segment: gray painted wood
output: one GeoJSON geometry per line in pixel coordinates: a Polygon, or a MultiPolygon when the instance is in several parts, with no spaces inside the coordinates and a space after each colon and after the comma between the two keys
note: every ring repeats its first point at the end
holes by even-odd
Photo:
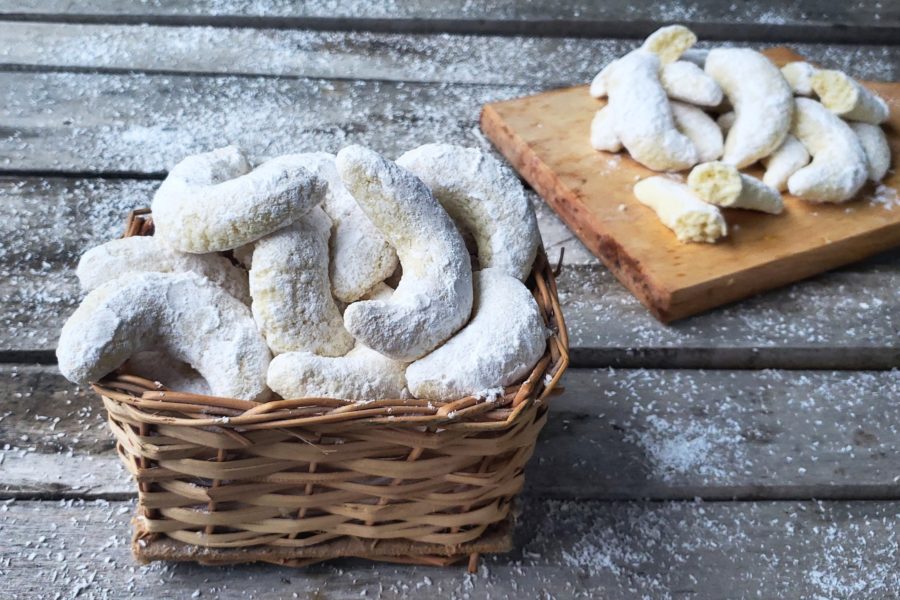
{"type": "MultiPolygon", "coordinates": [[[[900,286],[900,252],[889,253],[798,284],[668,326],[658,323],[583,247],[538,198],[532,194],[549,257],[554,261],[564,246],[566,266],[559,279],[561,299],[570,330],[574,365],[584,366],[752,368],[888,368],[900,365],[900,339],[897,335],[900,311],[895,295],[900,286]]],[[[51,360],[60,326],[81,299],[73,269],[84,250],[119,236],[128,210],[148,205],[158,181],[4,177],[0,181],[0,281],[0,357],[6,360],[51,360]]]]}
{"type": "MultiPolygon", "coordinates": [[[[526,494],[538,497],[609,499],[774,499],[795,498],[864,499],[900,497],[900,406],[900,372],[612,370],[600,369],[571,369],[564,379],[565,394],[551,400],[551,415],[528,469],[526,494]]],[[[0,449],[0,495],[47,498],[90,497],[130,497],[134,491],[126,474],[119,468],[101,401],[88,390],[81,390],[62,379],[53,366],[0,365],[0,449]]]]}
{"type": "Polygon", "coordinates": [[[34,20],[48,19],[81,22],[191,24],[225,26],[253,26],[334,29],[362,29],[399,32],[455,32],[545,35],[620,36],[644,37],[661,23],[682,22],[689,24],[700,33],[720,39],[736,36],[746,39],[791,39],[847,42],[868,39],[874,42],[896,43],[895,29],[900,20],[900,11],[892,3],[869,0],[849,4],[835,1],[797,0],[787,3],[771,0],[732,4],[709,0],[682,4],[636,3],[619,0],[601,3],[582,0],[523,2],[500,0],[481,2],[419,0],[412,2],[373,3],[357,0],[297,3],[284,1],[263,4],[215,0],[187,4],[172,0],[135,1],[91,0],[72,2],[65,0],[3,0],[0,4],[0,14],[10,18],[34,20]]]}
{"type": "MultiPolygon", "coordinates": [[[[72,173],[120,173],[161,174],[186,154],[229,143],[239,143],[257,158],[297,150],[335,150],[352,141],[366,144],[394,156],[419,144],[436,140],[474,145],[483,142],[476,123],[482,104],[544,90],[549,84],[538,79],[525,85],[479,84],[466,85],[379,81],[193,76],[0,72],[0,170],[72,173]]],[[[864,61],[855,53],[821,49],[822,63],[850,66],[855,75],[896,77],[899,64],[892,50],[877,50],[864,61]]],[[[475,58],[472,72],[503,71],[496,66],[518,60],[512,50],[502,61],[480,66],[475,58]]],[[[440,62],[416,61],[404,71],[413,77],[440,62]]],[[[575,81],[585,81],[598,65],[591,58],[588,66],[581,69],[575,81]]],[[[525,64],[541,58],[538,50],[525,64]]]]}
{"type": "Polygon", "coordinates": [[[129,519],[133,508],[129,502],[2,502],[0,566],[6,590],[12,590],[17,598],[46,598],[49,590],[65,598],[259,598],[509,598],[760,598],[895,598],[900,584],[900,544],[900,506],[894,502],[622,503],[525,500],[522,504],[515,550],[507,555],[483,557],[478,575],[466,575],[461,567],[442,568],[397,566],[344,559],[300,569],[258,565],[213,568],[185,564],[137,566],[130,555],[129,519]]]}
{"type": "MultiPolygon", "coordinates": [[[[431,82],[560,86],[588,82],[600,67],[638,45],[638,40],[456,35],[409,35],[360,32],[335,32],[194,27],[93,25],[21,22],[8,22],[0,24],[0,69],[42,69],[198,73],[431,82]]],[[[897,79],[900,66],[900,46],[791,44],[798,52],[817,62],[853,72],[862,77],[885,80],[897,79]]]]}

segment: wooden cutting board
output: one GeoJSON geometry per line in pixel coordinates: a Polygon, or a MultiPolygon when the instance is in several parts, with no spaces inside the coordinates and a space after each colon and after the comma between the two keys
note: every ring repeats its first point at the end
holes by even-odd
{"type": "MultiPolygon", "coordinates": [[[[868,183],[857,200],[841,205],[813,205],[785,194],[785,213],[775,216],[734,209],[724,210],[730,235],[716,244],[680,243],[650,209],[640,204],[631,193],[634,182],[656,173],[636,163],[625,152],[614,154],[596,151],[589,144],[590,122],[604,102],[590,97],[586,85],[485,105],[481,115],[481,128],[527,182],[544,198],[581,240],[660,321],[669,322],[826,271],[900,244],[900,203],[895,199],[900,185],[900,83],[866,83],[891,104],[891,118],[886,128],[893,155],[892,169],[878,195],[875,186],[868,183]]],[[[776,63],[781,64],[802,58],[784,47],[764,52],[776,63]]]]}

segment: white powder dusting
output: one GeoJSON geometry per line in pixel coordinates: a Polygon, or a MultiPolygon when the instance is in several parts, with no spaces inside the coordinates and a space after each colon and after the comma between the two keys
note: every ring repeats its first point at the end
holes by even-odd
{"type": "Polygon", "coordinates": [[[882,184],[878,184],[875,189],[872,195],[866,198],[870,203],[880,206],[886,210],[892,210],[896,207],[900,206],[900,197],[899,197],[896,189],[882,184]]]}
{"type": "Polygon", "coordinates": [[[496,268],[490,268],[476,272],[474,277],[475,299],[472,319],[457,333],[436,350],[411,364],[406,371],[410,391],[417,397],[438,400],[448,400],[478,393],[491,387],[510,385],[520,380],[532,369],[546,349],[545,329],[536,301],[523,283],[496,268]]]}
{"type": "Polygon", "coordinates": [[[473,235],[478,247],[478,259],[481,268],[497,268],[523,282],[529,275],[541,240],[534,211],[516,175],[506,164],[475,148],[467,148],[445,144],[427,144],[407,152],[397,159],[397,164],[413,173],[426,184],[457,225],[463,230],[473,235]]]}
{"type": "Polygon", "coordinates": [[[648,429],[630,433],[628,437],[637,442],[645,450],[654,470],[654,475],[663,481],[670,482],[686,474],[699,475],[698,480],[723,479],[729,475],[728,467],[742,461],[743,448],[744,440],[740,433],[740,424],[732,419],[725,419],[724,424],[704,422],[699,419],[673,421],[651,414],[646,421],[648,429]]]}
{"type": "Polygon", "coordinates": [[[371,300],[353,303],[344,312],[344,322],[347,329],[359,342],[396,360],[410,361],[422,357],[448,338],[469,319],[473,301],[472,275],[468,252],[461,236],[450,218],[421,180],[375,152],[360,146],[348,146],[338,153],[336,162],[338,171],[347,188],[373,223],[396,249],[404,273],[393,295],[388,300],[371,300]]]}

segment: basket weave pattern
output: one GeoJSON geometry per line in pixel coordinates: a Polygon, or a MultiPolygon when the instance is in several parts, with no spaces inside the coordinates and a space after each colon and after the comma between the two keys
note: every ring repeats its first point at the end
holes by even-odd
{"type": "MultiPolygon", "coordinates": [[[[568,364],[568,342],[552,270],[541,250],[528,282],[550,333],[546,353],[525,380],[494,399],[470,397],[444,402],[410,399],[375,399],[363,403],[324,398],[280,399],[262,403],[169,391],[156,382],[118,372],[93,385],[103,400],[120,457],[138,484],[139,494],[133,549],[138,560],[191,560],[205,563],[266,562],[297,566],[343,555],[422,564],[447,564],[468,557],[472,569],[480,552],[508,551],[512,502],[524,483],[524,469],[547,417],[547,400],[568,364]]],[[[130,214],[125,235],[152,235],[152,221],[144,210],[130,214]]]]}

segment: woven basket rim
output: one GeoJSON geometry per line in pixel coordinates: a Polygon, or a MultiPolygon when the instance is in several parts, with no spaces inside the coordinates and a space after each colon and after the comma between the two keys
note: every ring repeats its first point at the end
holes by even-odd
{"type": "MultiPolygon", "coordinates": [[[[530,403],[542,401],[552,394],[569,363],[568,334],[560,306],[555,276],[560,271],[562,255],[554,272],[541,245],[527,281],[549,332],[546,352],[524,380],[503,390],[503,394],[495,398],[471,396],[445,401],[418,399],[378,399],[358,401],[318,397],[281,399],[259,402],[174,391],[157,382],[118,371],[90,385],[100,396],[125,407],[139,421],[149,424],[195,427],[214,427],[235,432],[300,427],[323,427],[339,431],[341,427],[373,426],[459,430],[472,432],[507,429],[530,403]]],[[[123,237],[154,234],[150,209],[143,208],[129,212],[123,237]]]]}

